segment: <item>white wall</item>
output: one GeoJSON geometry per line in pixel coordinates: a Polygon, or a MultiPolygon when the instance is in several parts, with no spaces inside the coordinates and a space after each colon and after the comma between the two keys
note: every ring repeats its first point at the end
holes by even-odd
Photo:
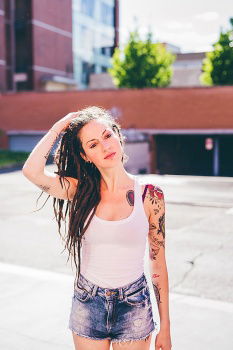
{"type": "Polygon", "coordinates": [[[126,170],[133,174],[138,174],[140,173],[140,169],[146,169],[146,173],[150,173],[150,161],[149,146],[148,142],[129,142],[125,144],[125,153],[129,156],[129,160],[128,161],[125,165],[126,170]]]}

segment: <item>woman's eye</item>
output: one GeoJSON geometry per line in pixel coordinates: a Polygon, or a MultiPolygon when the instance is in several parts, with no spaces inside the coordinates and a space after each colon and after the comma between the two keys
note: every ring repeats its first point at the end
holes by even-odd
{"type": "MultiPolygon", "coordinates": [[[[107,139],[108,138],[112,136],[111,132],[110,134],[106,135],[107,139]]],[[[90,148],[94,148],[96,145],[97,144],[93,144],[90,148]]]]}

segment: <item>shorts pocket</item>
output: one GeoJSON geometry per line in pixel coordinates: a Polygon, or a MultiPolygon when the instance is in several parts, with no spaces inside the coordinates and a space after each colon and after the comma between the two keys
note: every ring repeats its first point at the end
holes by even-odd
{"type": "Polygon", "coordinates": [[[80,301],[85,302],[90,299],[91,295],[84,287],[80,287],[76,285],[74,292],[74,297],[78,299],[80,301]]]}
{"type": "Polygon", "coordinates": [[[129,293],[125,296],[125,300],[128,305],[134,306],[138,306],[143,304],[146,303],[149,298],[149,291],[148,286],[141,286],[134,291],[129,293]]]}

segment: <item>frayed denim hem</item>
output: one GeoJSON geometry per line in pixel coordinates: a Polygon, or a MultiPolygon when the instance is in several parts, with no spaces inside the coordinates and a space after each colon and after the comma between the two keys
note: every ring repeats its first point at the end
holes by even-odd
{"type": "Polygon", "coordinates": [[[147,341],[148,339],[155,329],[154,328],[151,332],[150,330],[150,334],[149,332],[146,336],[138,338],[139,339],[112,339],[112,343],[118,343],[120,346],[120,343],[129,342],[130,342],[130,344],[135,341],[142,340],[143,340],[147,341]]]}
{"type": "Polygon", "coordinates": [[[77,335],[83,337],[94,340],[103,340],[107,339],[111,340],[111,339],[110,337],[104,338],[98,338],[92,337],[85,335],[81,334],[73,328],[68,327],[70,328],[69,329],[77,335]]]}

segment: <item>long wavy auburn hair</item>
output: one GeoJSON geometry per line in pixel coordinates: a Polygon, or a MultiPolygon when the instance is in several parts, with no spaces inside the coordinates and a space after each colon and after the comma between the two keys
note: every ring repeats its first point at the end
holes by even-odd
{"type": "Polygon", "coordinates": [[[65,249],[69,251],[68,260],[72,254],[76,269],[76,277],[74,283],[75,284],[77,276],[77,268],[78,270],[78,279],[80,274],[82,238],[86,231],[94,215],[101,198],[100,193],[100,186],[101,174],[97,167],[92,163],[87,162],[81,157],[80,153],[86,155],[79,136],[80,130],[88,123],[93,120],[101,120],[109,125],[113,131],[118,135],[123,151],[121,160],[124,165],[128,161],[128,156],[124,153],[125,137],[122,133],[120,124],[115,119],[108,111],[100,107],[92,106],[79,110],[77,116],[73,119],[65,130],[63,135],[60,139],[54,154],[54,161],[58,169],[55,173],[59,174],[59,178],[62,188],[64,185],[65,177],[68,176],[78,179],[78,185],[74,196],[72,200],[66,200],[66,208],[65,205],[65,200],[53,197],[53,207],[56,220],[58,224],[58,231],[60,235],[65,242],[65,249]],[[61,233],[61,220],[65,221],[65,238],[61,233]],[[85,226],[86,219],[94,207],[93,212],[85,226]],[[68,214],[68,233],[66,227],[66,218],[68,214]],[[76,249],[78,253],[78,267],[76,259],[76,249]]]}

